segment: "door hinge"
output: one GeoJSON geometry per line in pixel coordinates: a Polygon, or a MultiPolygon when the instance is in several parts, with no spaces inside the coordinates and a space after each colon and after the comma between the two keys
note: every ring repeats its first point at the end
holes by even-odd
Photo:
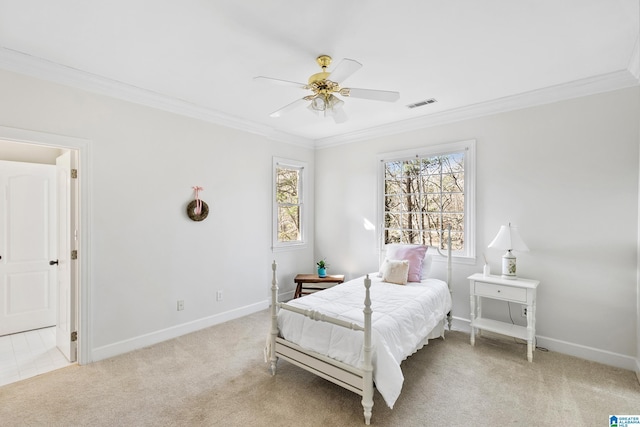
{"type": "Polygon", "coordinates": [[[77,340],[77,331],[73,331],[70,336],[71,342],[76,342],[77,340]]]}
{"type": "Polygon", "coordinates": [[[71,253],[71,260],[77,260],[78,253],[77,252],[79,251],[75,250],[72,250],[71,253]]]}
{"type": "Polygon", "coordinates": [[[71,169],[71,178],[73,179],[77,179],[78,175],[78,170],[76,169],[71,169]]]}

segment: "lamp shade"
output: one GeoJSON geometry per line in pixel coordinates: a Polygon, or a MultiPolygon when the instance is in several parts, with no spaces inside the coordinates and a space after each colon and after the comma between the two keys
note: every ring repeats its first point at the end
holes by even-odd
{"type": "Polygon", "coordinates": [[[496,237],[489,243],[488,247],[504,250],[511,250],[523,252],[529,251],[529,249],[521,237],[516,227],[510,224],[508,225],[502,225],[496,237]]]}
{"type": "Polygon", "coordinates": [[[320,96],[315,96],[312,100],[309,106],[310,110],[321,111],[325,111],[327,107],[327,104],[324,98],[320,96]]]}

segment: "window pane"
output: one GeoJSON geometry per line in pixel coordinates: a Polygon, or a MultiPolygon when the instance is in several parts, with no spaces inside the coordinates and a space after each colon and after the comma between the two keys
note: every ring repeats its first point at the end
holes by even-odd
{"type": "Polygon", "coordinates": [[[385,165],[385,175],[389,177],[397,175],[399,175],[402,170],[402,166],[403,162],[399,161],[393,161],[391,162],[386,162],[385,165]]]}
{"type": "Polygon", "coordinates": [[[284,203],[297,204],[299,195],[299,170],[293,169],[277,168],[276,173],[276,197],[278,203],[284,203]]]}
{"type": "Polygon", "coordinates": [[[278,240],[282,242],[297,241],[301,239],[300,228],[300,211],[299,206],[278,206],[278,240]]]}
{"type": "Polygon", "coordinates": [[[400,194],[404,193],[404,191],[403,180],[393,178],[388,180],[385,183],[385,194],[393,195],[396,194],[400,194]]]}
{"type": "Polygon", "coordinates": [[[405,198],[402,196],[391,196],[387,195],[385,198],[385,207],[387,211],[396,211],[400,209],[403,209],[405,204],[404,205],[405,198]]]}
{"type": "Polygon", "coordinates": [[[422,220],[425,225],[424,230],[427,231],[436,231],[440,229],[440,214],[438,213],[435,214],[433,213],[429,214],[423,214],[423,218],[422,220]]]}
{"type": "Polygon", "coordinates": [[[464,182],[462,178],[460,173],[454,174],[442,174],[442,192],[463,192],[464,188],[464,182]]]}
{"type": "Polygon", "coordinates": [[[426,193],[440,193],[441,189],[440,175],[431,175],[429,176],[425,176],[421,177],[422,187],[422,191],[426,193]]]}
{"type": "Polygon", "coordinates": [[[441,158],[442,169],[442,173],[463,172],[464,170],[464,153],[453,153],[448,155],[441,158]]]}
{"type": "MultiPolygon", "coordinates": [[[[463,250],[464,248],[464,233],[462,232],[453,232],[453,230],[451,234],[452,246],[452,250],[455,251],[463,250]]],[[[443,246],[443,248],[445,247],[447,246],[443,246]]]]}
{"type": "Polygon", "coordinates": [[[446,194],[442,196],[442,212],[460,213],[464,212],[464,193],[456,193],[454,194],[446,194]]]}
{"type": "Polygon", "coordinates": [[[386,230],[385,233],[385,239],[386,243],[399,243],[402,241],[401,238],[401,234],[399,230],[386,230]]]}
{"type": "Polygon", "coordinates": [[[442,214],[442,224],[443,228],[447,228],[450,224],[453,231],[464,231],[464,216],[461,212],[460,214],[442,214]]]}
{"type": "Polygon", "coordinates": [[[424,244],[427,244],[431,246],[443,248],[440,232],[434,230],[427,233],[426,232],[427,242],[424,244]]]}

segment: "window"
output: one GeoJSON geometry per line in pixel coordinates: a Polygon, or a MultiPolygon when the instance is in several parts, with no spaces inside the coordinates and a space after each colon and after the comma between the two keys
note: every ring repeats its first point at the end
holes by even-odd
{"type": "Polygon", "coordinates": [[[306,164],[302,162],[278,158],[274,158],[273,165],[274,188],[273,213],[273,248],[279,248],[294,247],[305,244],[305,224],[304,191],[306,164]]]}
{"type": "Polygon", "coordinates": [[[400,243],[424,244],[446,249],[447,229],[451,225],[452,251],[458,257],[475,258],[474,227],[475,223],[474,190],[475,141],[464,141],[416,150],[390,153],[380,156],[380,179],[381,199],[379,205],[382,244],[400,243]]]}

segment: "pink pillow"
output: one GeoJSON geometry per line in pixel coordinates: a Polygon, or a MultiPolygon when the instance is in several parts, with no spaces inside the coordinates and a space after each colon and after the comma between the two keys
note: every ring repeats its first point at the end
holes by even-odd
{"type": "Polygon", "coordinates": [[[386,246],[386,258],[390,260],[409,260],[408,282],[420,282],[421,280],[422,266],[424,258],[428,248],[428,246],[422,245],[412,245],[392,244],[386,246]]]}

